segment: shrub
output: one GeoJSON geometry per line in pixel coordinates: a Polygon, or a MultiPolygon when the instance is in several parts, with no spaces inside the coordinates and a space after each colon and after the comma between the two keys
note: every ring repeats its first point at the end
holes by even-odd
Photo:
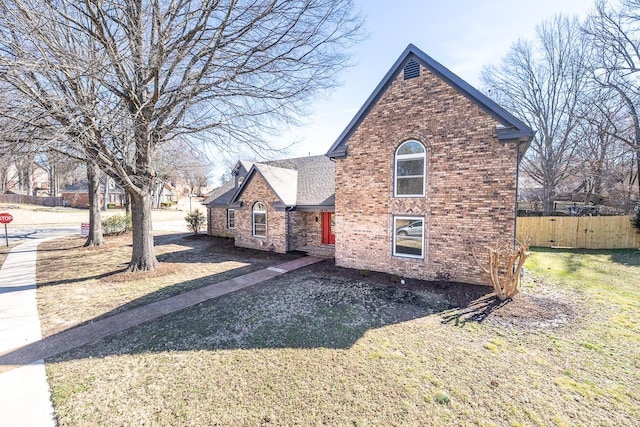
{"type": "Polygon", "coordinates": [[[114,209],[116,208],[116,204],[114,203],[108,203],[107,206],[108,209],[114,209]]]}
{"type": "Polygon", "coordinates": [[[636,206],[634,210],[635,213],[631,220],[638,233],[640,233],[640,201],[636,206]]]}
{"type": "Polygon", "coordinates": [[[172,202],[168,201],[170,202],[162,202],[160,203],[161,207],[170,207],[172,206],[172,202]]]}
{"type": "Polygon", "coordinates": [[[448,404],[451,402],[451,398],[450,397],[447,393],[443,392],[437,392],[435,396],[435,402],[441,404],[448,404]]]}
{"type": "Polygon", "coordinates": [[[187,214],[185,218],[189,230],[193,231],[196,236],[200,230],[204,225],[206,223],[206,219],[204,215],[199,211],[194,211],[187,214]]]}
{"type": "Polygon", "coordinates": [[[124,233],[132,229],[132,221],[130,215],[114,215],[102,221],[103,235],[115,235],[124,233]]]}

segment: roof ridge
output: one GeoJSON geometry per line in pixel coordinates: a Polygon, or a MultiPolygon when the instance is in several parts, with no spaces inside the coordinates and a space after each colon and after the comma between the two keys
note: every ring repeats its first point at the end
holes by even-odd
{"type": "Polygon", "coordinates": [[[385,75],[347,126],[327,152],[326,157],[342,157],[346,155],[346,142],[394,80],[411,57],[417,58],[421,63],[425,67],[491,116],[509,129],[516,129],[511,132],[499,132],[499,139],[531,138],[534,133],[526,124],[514,116],[488,97],[441,64],[412,44],[409,44],[385,75]]]}

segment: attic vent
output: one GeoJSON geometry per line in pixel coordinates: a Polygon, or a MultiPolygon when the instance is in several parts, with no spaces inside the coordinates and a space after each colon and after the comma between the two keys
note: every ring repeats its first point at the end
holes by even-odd
{"type": "Polygon", "coordinates": [[[419,64],[412,59],[405,65],[404,70],[404,80],[410,79],[412,78],[419,77],[420,75],[420,68],[419,64]]]}

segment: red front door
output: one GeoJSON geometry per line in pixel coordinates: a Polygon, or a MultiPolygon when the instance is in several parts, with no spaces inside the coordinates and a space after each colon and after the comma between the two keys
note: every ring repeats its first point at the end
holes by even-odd
{"type": "Polygon", "coordinates": [[[322,244],[335,244],[335,212],[322,212],[322,244]]]}

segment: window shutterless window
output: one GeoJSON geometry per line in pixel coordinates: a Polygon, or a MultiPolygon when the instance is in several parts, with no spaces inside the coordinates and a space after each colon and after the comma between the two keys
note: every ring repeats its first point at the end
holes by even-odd
{"type": "Polygon", "coordinates": [[[425,195],[426,156],[426,152],[425,148],[420,142],[413,140],[409,140],[400,145],[396,151],[394,163],[394,195],[397,197],[420,197],[425,195]]]}
{"type": "Polygon", "coordinates": [[[252,224],[253,236],[260,237],[266,237],[266,208],[265,204],[261,202],[258,202],[254,204],[252,211],[252,224]]]}
{"type": "Polygon", "coordinates": [[[398,256],[414,258],[424,258],[424,217],[396,216],[393,220],[393,255],[398,256]]]}
{"type": "Polygon", "coordinates": [[[235,210],[233,209],[228,209],[227,212],[227,228],[230,229],[234,229],[235,227],[235,210]]]}

